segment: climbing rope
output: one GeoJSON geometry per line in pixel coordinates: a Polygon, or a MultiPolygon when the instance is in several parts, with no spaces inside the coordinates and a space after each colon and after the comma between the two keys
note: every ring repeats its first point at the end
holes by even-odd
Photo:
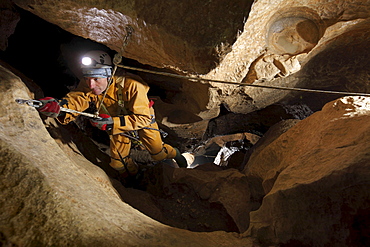
{"type": "MultiPolygon", "coordinates": [[[[115,75],[118,65],[118,64],[122,62],[122,55],[126,46],[127,46],[131,36],[134,30],[130,25],[126,26],[126,34],[123,40],[123,44],[120,52],[115,54],[113,61],[114,66],[112,72],[112,74],[108,81],[107,88],[104,93],[101,100],[100,99],[99,105],[97,108],[96,115],[98,115],[100,110],[103,105],[104,100],[106,96],[107,92],[113,81],[113,76],[115,75]]],[[[110,138],[111,142],[116,150],[120,160],[130,177],[132,175],[128,169],[127,164],[118,149],[111,135],[110,134],[110,138]]],[[[136,139],[136,138],[129,136],[132,138],[136,139]]],[[[125,135],[127,134],[122,134],[125,135]]]]}
{"type": "Polygon", "coordinates": [[[184,79],[195,81],[201,81],[226,84],[231,84],[241,86],[261,88],[264,88],[280,90],[296,91],[316,93],[335,94],[343,95],[360,96],[370,96],[370,94],[366,93],[350,92],[339,91],[325,90],[314,89],[300,88],[290,87],[276,86],[268,85],[250,84],[240,83],[236,82],[226,81],[212,79],[208,79],[196,77],[192,77],[174,74],[166,72],[161,72],[145,69],[128,66],[122,65],[120,64],[116,66],[119,67],[126,69],[143,72],[171,77],[175,78],[184,79]]]}
{"type": "Polygon", "coordinates": [[[119,53],[116,53],[113,59],[114,68],[113,66],[113,68],[111,77],[109,79],[107,86],[107,88],[104,93],[101,100],[100,99],[99,105],[97,108],[96,114],[99,115],[99,112],[103,104],[103,102],[106,96],[108,89],[111,85],[113,81],[113,76],[115,75],[118,65],[121,63],[122,59],[122,55],[126,46],[127,46],[131,36],[133,32],[133,29],[130,25],[126,26],[126,34],[123,40],[123,44],[119,53]]]}

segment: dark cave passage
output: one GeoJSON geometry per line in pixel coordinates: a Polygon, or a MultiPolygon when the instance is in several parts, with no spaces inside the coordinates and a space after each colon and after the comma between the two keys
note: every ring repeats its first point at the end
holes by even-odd
{"type": "MultiPolygon", "coordinates": [[[[90,50],[102,50],[108,53],[113,58],[115,52],[104,45],[91,40],[74,35],[53,24],[46,21],[31,13],[20,8],[16,8],[20,15],[20,20],[17,25],[14,34],[10,36],[7,47],[5,51],[0,51],[0,59],[4,61],[33,81],[41,88],[45,96],[49,96],[57,98],[61,98],[78,85],[81,75],[79,66],[80,58],[84,53],[90,50]]],[[[151,75],[144,75],[151,87],[149,94],[161,97],[164,101],[172,101],[165,98],[175,93],[167,92],[155,84],[151,83],[151,75]]],[[[123,58],[123,64],[134,67],[146,67],[145,66],[131,59],[123,58]]],[[[134,70],[129,73],[137,73],[134,70]]],[[[178,87],[175,92],[180,90],[178,87]]],[[[147,66],[146,68],[153,69],[147,66]]]]}
{"type": "Polygon", "coordinates": [[[61,44],[71,41],[74,37],[73,35],[52,24],[47,22],[32,14],[19,8],[16,10],[20,13],[21,17],[14,34],[10,36],[8,46],[6,50],[0,52],[0,58],[5,61],[28,77],[41,87],[45,95],[49,95],[58,98],[63,96],[69,91],[68,87],[75,85],[78,80],[71,70],[67,66],[66,62],[61,55],[60,48],[61,44]]]}

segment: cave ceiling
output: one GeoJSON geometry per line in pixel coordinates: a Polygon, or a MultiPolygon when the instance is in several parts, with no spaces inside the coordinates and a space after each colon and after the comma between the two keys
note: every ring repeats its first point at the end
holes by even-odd
{"type": "MultiPolygon", "coordinates": [[[[217,80],[242,84],[232,84],[212,82],[203,82],[159,76],[146,73],[141,74],[152,87],[165,91],[160,94],[162,101],[157,104],[158,119],[165,125],[172,127],[185,124],[207,121],[218,116],[222,104],[229,112],[246,114],[276,103],[297,104],[306,104],[314,111],[321,108],[324,104],[339,95],[306,93],[253,87],[249,85],[265,85],[367,93],[369,89],[369,55],[368,51],[370,36],[369,23],[370,5],[368,0],[347,1],[343,0],[328,1],[307,0],[293,1],[273,0],[243,1],[239,0],[189,1],[117,1],[79,0],[75,1],[35,0],[7,0],[2,3],[2,29],[4,34],[1,40],[1,49],[6,51],[7,44],[19,21],[18,8],[31,13],[73,35],[103,45],[111,50],[122,54],[124,58],[134,62],[135,66],[211,80],[217,80]],[[131,29],[132,33],[125,45],[125,38],[131,29]]],[[[77,65],[79,56],[85,51],[70,48],[77,43],[61,44],[61,50],[69,61],[68,66],[78,78],[77,65]]]]}

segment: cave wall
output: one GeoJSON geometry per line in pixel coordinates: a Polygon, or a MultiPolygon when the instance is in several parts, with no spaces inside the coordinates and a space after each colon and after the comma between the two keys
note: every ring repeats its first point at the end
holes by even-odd
{"type": "Polygon", "coordinates": [[[252,149],[246,165],[244,171],[249,181],[254,181],[253,198],[260,198],[261,206],[256,210],[250,213],[251,224],[244,236],[254,236],[267,245],[279,246],[279,243],[284,243],[288,246],[366,246],[370,243],[368,226],[370,218],[369,205],[370,201],[369,184],[369,125],[369,97],[356,96],[352,97],[347,96],[327,103],[323,108],[304,120],[295,123],[281,122],[273,127],[252,149]]]}

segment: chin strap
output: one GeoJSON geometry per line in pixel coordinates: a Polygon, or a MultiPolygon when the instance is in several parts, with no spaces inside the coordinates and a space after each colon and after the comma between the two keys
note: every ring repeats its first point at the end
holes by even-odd
{"type": "Polygon", "coordinates": [[[102,98],[99,103],[99,105],[95,114],[98,115],[101,108],[104,100],[106,96],[107,92],[113,81],[113,77],[115,74],[118,66],[122,61],[122,55],[126,46],[127,46],[131,36],[134,30],[130,25],[126,26],[126,34],[123,40],[123,44],[120,52],[115,54],[113,60],[114,67],[113,68],[112,74],[108,81],[107,87],[104,93],[102,98]]]}

